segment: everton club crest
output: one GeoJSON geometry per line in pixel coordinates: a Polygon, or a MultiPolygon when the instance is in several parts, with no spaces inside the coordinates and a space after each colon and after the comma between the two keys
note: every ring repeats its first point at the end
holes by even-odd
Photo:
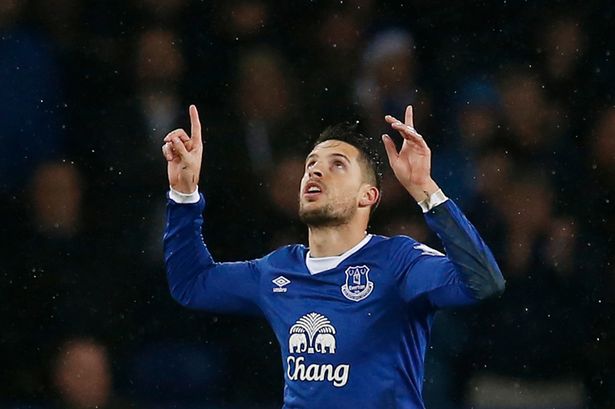
{"type": "Polygon", "coordinates": [[[345,272],[346,283],[341,288],[342,294],[348,299],[357,302],[362,300],[369,296],[373,290],[374,286],[373,282],[370,281],[368,276],[370,269],[364,265],[362,266],[352,266],[347,268],[345,272]]]}

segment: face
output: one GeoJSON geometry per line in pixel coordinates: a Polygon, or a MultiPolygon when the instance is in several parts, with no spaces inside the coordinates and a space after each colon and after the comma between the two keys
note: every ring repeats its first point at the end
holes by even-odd
{"type": "Polygon", "coordinates": [[[299,213],[300,219],[309,226],[335,226],[349,223],[360,208],[367,208],[368,215],[372,197],[378,194],[374,187],[365,182],[359,158],[360,153],[358,149],[347,143],[335,140],[328,140],[316,146],[308,156],[305,165],[305,170],[301,183],[299,199],[300,208],[299,213]]]}

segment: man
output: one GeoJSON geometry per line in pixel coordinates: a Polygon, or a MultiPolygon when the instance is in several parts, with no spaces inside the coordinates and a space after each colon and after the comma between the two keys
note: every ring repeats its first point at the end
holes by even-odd
{"type": "Polygon", "coordinates": [[[504,291],[504,280],[490,251],[477,232],[453,202],[445,196],[430,176],[430,149],[414,128],[412,107],[407,108],[404,124],[388,114],[384,119],[405,138],[399,153],[389,135],[382,136],[390,164],[397,178],[423,210],[427,223],[442,240],[447,256],[404,235],[390,238],[366,233],[370,215],[380,198],[377,162],[368,139],[344,126],[330,128],[322,134],[307,158],[299,196],[301,218],[308,226],[310,246],[292,245],[281,248],[258,260],[232,263],[215,263],[200,235],[205,198],[197,190],[203,148],[197,108],[191,105],[191,138],[180,128],[165,136],[163,154],[167,160],[170,186],[166,229],[164,239],[168,280],[172,296],[184,306],[211,311],[260,314],[269,321],[280,344],[285,375],[284,408],[424,408],[421,395],[424,359],[434,312],[440,308],[471,304],[504,291]]]}

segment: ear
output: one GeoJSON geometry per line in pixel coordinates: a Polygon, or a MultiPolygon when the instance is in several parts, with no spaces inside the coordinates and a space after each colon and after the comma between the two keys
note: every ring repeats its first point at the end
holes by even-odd
{"type": "Polygon", "coordinates": [[[377,203],[380,195],[378,188],[372,185],[364,185],[363,190],[360,197],[359,203],[359,207],[370,207],[377,203]]]}

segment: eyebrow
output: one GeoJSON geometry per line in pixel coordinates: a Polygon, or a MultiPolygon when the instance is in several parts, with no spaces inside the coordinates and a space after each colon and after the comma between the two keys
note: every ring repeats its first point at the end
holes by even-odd
{"type": "MultiPolygon", "coordinates": [[[[327,156],[332,156],[344,158],[348,163],[351,163],[350,159],[345,154],[339,153],[332,153],[327,156]]],[[[315,153],[312,153],[306,157],[306,162],[311,158],[319,155],[315,153]]]]}

